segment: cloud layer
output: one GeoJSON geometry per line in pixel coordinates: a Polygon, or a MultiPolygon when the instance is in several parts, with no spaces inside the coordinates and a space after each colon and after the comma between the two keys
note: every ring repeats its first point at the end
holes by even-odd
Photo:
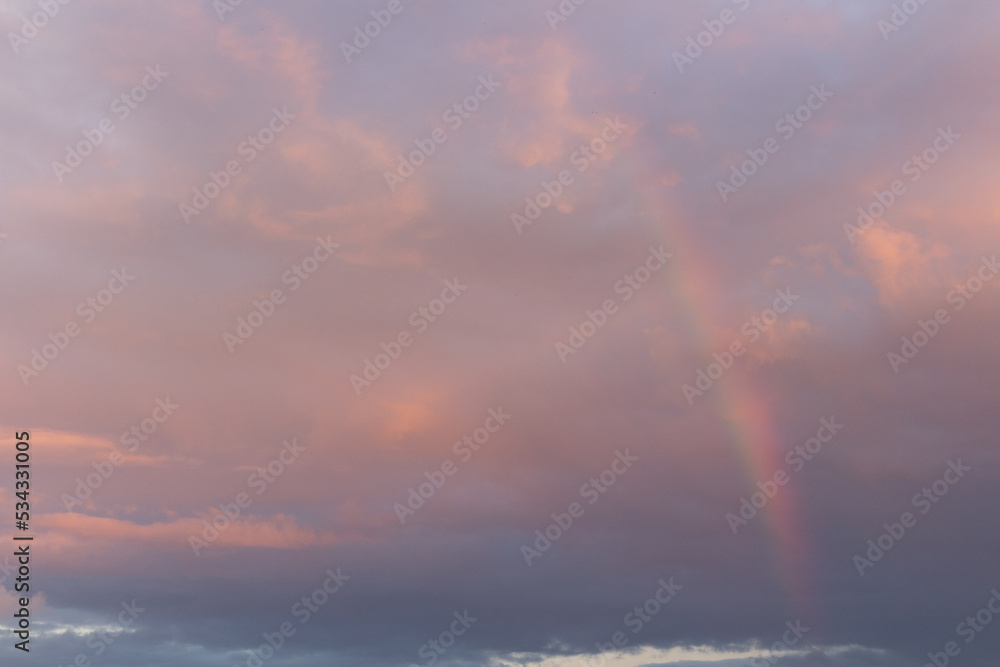
{"type": "MultiPolygon", "coordinates": [[[[924,664],[952,641],[963,664],[996,665],[1000,639],[988,604],[1000,584],[996,391],[1000,206],[996,186],[999,8],[982,0],[948,3],[717,0],[709,3],[421,2],[71,2],[30,23],[48,3],[0,2],[10,49],[0,60],[2,141],[0,244],[0,396],[10,453],[15,430],[32,432],[33,660],[69,665],[79,653],[107,665],[268,665],[571,664],[646,665],[753,664],[895,667],[924,664]],[[143,608],[120,629],[123,605],[143,608]]],[[[9,556],[0,601],[6,619],[16,606],[9,556]]],[[[4,517],[17,503],[11,473],[0,490],[4,517]]]]}

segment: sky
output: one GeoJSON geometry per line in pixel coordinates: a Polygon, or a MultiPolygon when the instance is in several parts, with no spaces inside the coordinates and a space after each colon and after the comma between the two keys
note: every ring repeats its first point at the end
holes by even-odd
{"type": "Polygon", "coordinates": [[[899,667],[1000,667],[1000,474],[996,331],[1000,328],[998,148],[1000,5],[984,0],[708,0],[701,2],[566,0],[367,0],[276,2],[253,0],[0,0],[0,304],[0,542],[0,650],[3,665],[142,667],[408,667],[415,664],[474,667],[899,667]],[[29,548],[30,578],[20,583],[15,549],[29,548]],[[27,480],[15,477],[19,453],[29,461],[27,480]]]}

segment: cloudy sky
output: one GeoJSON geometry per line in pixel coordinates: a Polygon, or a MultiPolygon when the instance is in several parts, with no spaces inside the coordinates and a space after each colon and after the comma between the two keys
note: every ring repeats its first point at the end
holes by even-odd
{"type": "Polygon", "coordinates": [[[568,0],[367,0],[276,2],[253,0],[0,0],[0,70],[0,396],[2,432],[0,603],[3,665],[105,665],[109,667],[565,666],[998,667],[1000,651],[1000,475],[996,332],[1000,326],[998,151],[1000,5],[986,0],[707,0],[700,2],[568,0]],[[30,536],[30,653],[15,648],[19,601],[14,536],[30,536]],[[30,461],[28,528],[16,528],[15,454],[25,431],[30,461]]]}

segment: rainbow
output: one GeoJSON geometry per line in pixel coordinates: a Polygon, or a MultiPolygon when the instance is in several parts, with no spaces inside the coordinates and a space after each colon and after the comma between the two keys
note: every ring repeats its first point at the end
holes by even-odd
{"type": "MultiPolygon", "coordinates": [[[[660,181],[649,183],[643,189],[641,213],[660,228],[651,231],[661,236],[667,249],[673,252],[670,268],[671,280],[689,339],[709,361],[712,354],[725,351],[734,340],[722,340],[720,333],[724,327],[714,325],[722,313],[726,301],[722,296],[727,292],[713,269],[713,260],[702,252],[697,241],[667,201],[668,193],[664,186],[673,183],[653,177],[660,181]]],[[[755,483],[771,479],[777,470],[788,470],[784,457],[789,445],[781,437],[773,411],[760,386],[754,386],[740,366],[741,358],[698,400],[710,402],[717,417],[724,422],[729,436],[729,443],[741,466],[746,482],[747,496],[759,490],[755,483]]],[[[766,524],[775,579],[781,582],[792,611],[818,623],[814,582],[808,564],[814,561],[799,512],[793,483],[781,488],[760,512],[766,524]]],[[[656,169],[650,168],[647,173],[656,175],[656,169]]],[[[726,530],[728,525],[720,524],[720,530],[726,530]]],[[[678,387],[688,381],[676,382],[678,387]]]]}

